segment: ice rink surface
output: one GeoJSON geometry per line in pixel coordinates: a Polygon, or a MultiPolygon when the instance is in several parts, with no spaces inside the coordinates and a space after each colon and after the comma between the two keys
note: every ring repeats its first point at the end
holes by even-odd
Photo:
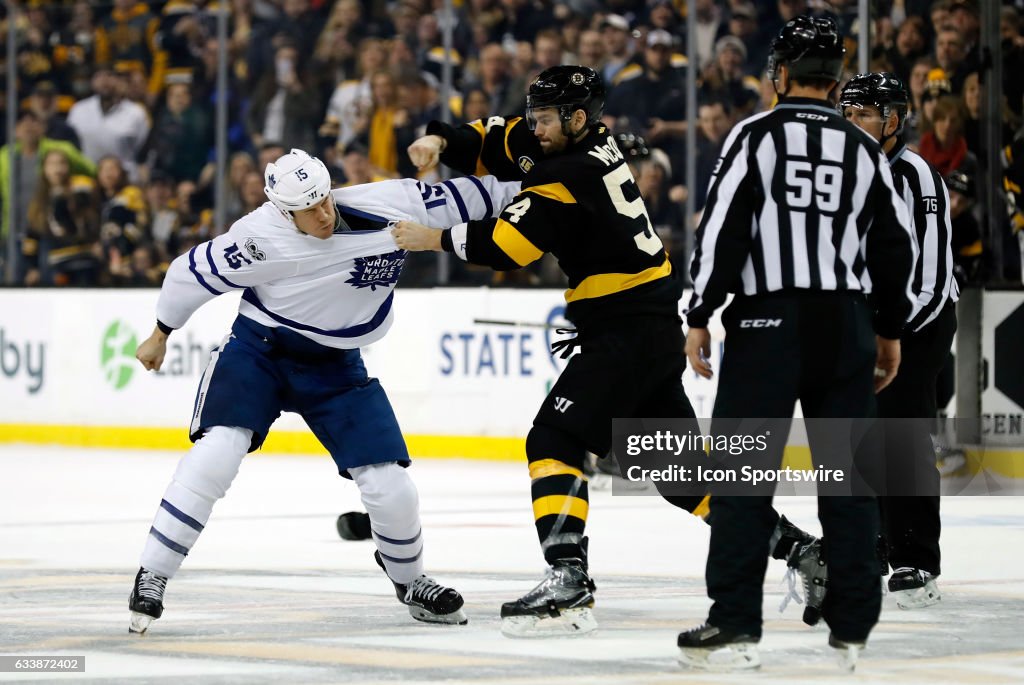
{"type": "MultiPolygon", "coordinates": [[[[785,566],[771,561],[765,583],[763,665],[758,673],[719,675],[682,670],[676,663],[675,634],[704,620],[708,605],[703,580],[709,529],[700,521],[652,497],[626,497],[591,491],[591,571],[597,583],[597,634],[575,640],[510,640],[499,635],[498,606],[529,590],[544,570],[534,532],[525,464],[456,461],[416,461],[412,472],[420,491],[428,573],[463,592],[470,623],[466,626],[433,626],[412,621],[372,559],[372,542],[342,542],[334,531],[337,514],[360,506],[355,485],[338,477],[329,458],[251,454],[178,575],[168,584],[164,616],[143,636],[129,636],[127,600],[150,523],[179,454],[4,446],[0,448],[0,655],[85,655],[85,674],[0,674],[0,681],[127,683],[395,683],[613,685],[677,683],[1024,683],[1024,502],[1017,498],[963,497],[943,500],[943,599],[940,605],[915,612],[899,611],[889,597],[855,676],[840,674],[826,645],[827,629],[804,627],[796,604],[780,615],[785,566]]],[[[820,534],[812,499],[778,498],[777,507],[803,528],[820,534]]]]}

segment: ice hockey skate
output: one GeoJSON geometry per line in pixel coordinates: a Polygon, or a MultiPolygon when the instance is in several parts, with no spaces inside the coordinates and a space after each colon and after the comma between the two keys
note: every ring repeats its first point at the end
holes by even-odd
{"type": "Polygon", "coordinates": [[[680,650],[679,661],[682,666],[710,671],[745,671],[759,668],[761,663],[757,644],[759,639],[753,636],[734,632],[705,623],[698,627],[679,634],[677,644],[680,650]]]}
{"type": "Polygon", "coordinates": [[[365,512],[353,511],[339,515],[336,522],[337,532],[342,539],[351,541],[366,540],[372,537],[371,532],[369,514],[365,512]]]}
{"type": "Polygon", "coordinates": [[[849,673],[853,673],[861,651],[865,649],[867,643],[861,642],[853,642],[840,640],[830,633],[829,640],[829,646],[834,649],[840,669],[845,672],[849,673]]]}
{"type": "Polygon", "coordinates": [[[941,599],[941,594],[935,581],[936,576],[926,571],[905,567],[895,569],[887,584],[889,591],[896,601],[898,608],[906,610],[924,608],[938,603],[941,599]]]}
{"type": "Polygon", "coordinates": [[[558,637],[573,637],[588,634],[598,627],[592,613],[596,586],[587,573],[585,561],[577,558],[558,560],[546,570],[545,577],[536,587],[516,601],[504,603],[501,608],[502,626],[501,631],[505,636],[515,638],[558,637]]]}
{"type": "MultiPolygon", "coordinates": [[[[410,615],[417,620],[429,623],[451,624],[464,625],[468,623],[468,619],[462,609],[464,601],[461,595],[454,589],[443,586],[424,574],[407,584],[392,581],[399,601],[408,607],[410,615]]],[[[387,573],[380,553],[375,551],[374,557],[378,565],[387,573]]]]}
{"type": "Polygon", "coordinates": [[[588,478],[588,486],[591,491],[640,491],[649,489],[651,485],[641,482],[634,482],[622,477],[620,466],[614,453],[610,452],[603,457],[588,452],[584,461],[582,471],[588,478]]]}
{"type": "Polygon", "coordinates": [[[167,578],[156,574],[141,567],[137,574],[129,602],[130,614],[129,633],[144,634],[152,622],[161,617],[163,609],[162,599],[166,588],[167,578]]]}
{"type": "MultiPolygon", "coordinates": [[[[793,542],[786,557],[788,567],[785,578],[789,589],[780,607],[780,612],[784,611],[790,600],[805,604],[802,620],[808,625],[814,626],[820,621],[822,604],[827,590],[827,568],[822,553],[821,540],[795,529],[804,535],[801,539],[793,542]],[[796,590],[796,578],[799,574],[803,590],[803,599],[796,590]]],[[[789,522],[782,517],[780,524],[789,522]]]]}

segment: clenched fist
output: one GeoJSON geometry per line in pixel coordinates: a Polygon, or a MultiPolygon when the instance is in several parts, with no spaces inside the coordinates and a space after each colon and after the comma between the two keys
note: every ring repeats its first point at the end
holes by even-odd
{"type": "Polygon", "coordinates": [[[166,354],[166,348],[168,336],[157,327],[149,337],[138,346],[135,357],[141,362],[145,369],[158,371],[161,367],[166,354]]]}
{"type": "Polygon", "coordinates": [[[392,234],[398,247],[405,250],[414,252],[423,251],[442,251],[441,240],[442,230],[431,228],[412,221],[399,221],[392,230],[392,234]]]}
{"type": "Polygon", "coordinates": [[[440,154],[444,149],[446,145],[446,141],[441,136],[435,135],[428,135],[419,138],[410,145],[407,150],[411,161],[420,171],[429,170],[438,164],[440,154]]]}

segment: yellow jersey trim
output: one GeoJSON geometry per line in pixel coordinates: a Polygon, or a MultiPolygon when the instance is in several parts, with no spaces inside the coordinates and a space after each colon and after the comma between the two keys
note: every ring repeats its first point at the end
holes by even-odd
{"type": "Polygon", "coordinates": [[[669,275],[672,271],[671,262],[667,259],[659,266],[650,268],[635,274],[609,273],[592,275],[584,279],[576,288],[565,290],[565,300],[569,302],[600,297],[627,290],[669,275]]]}
{"type": "Polygon", "coordinates": [[[497,246],[520,266],[525,266],[537,260],[543,255],[543,251],[539,249],[512,225],[503,219],[499,218],[496,223],[492,238],[497,246]]]}

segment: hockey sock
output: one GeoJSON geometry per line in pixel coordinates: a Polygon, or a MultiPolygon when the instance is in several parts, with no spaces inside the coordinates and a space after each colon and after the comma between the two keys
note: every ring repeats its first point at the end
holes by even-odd
{"type": "Polygon", "coordinates": [[[372,536],[389,577],[393,582],[408,584],[423,574],[423,545],[418,507],[419,503],[417,490],[406,469],[393,462],[347,469],[359,488],[361,499],[370,518],[372,536]]]}
{"type": "Polygon", "coordinates": [[[167,578],[173,577],[203,530],[211,514],[214,503],[224,495],[237,473],[242,459],[248,451],[252,437],[252,430],[232,427],[214,427],[195,443],[192,448],[179,463],[171,483],[167,487],[151,526],[140,564],[144,568],[167,578]]]}
{"type": "Polygon", "coordinates": [[[586,559],[581,545],[589,508],[587,480],[581,470],[555,459],[542,459],[530,463],[529,467],[535,523],[546,561],[550,564],[559,559],[572,558],[586,559]]]}

